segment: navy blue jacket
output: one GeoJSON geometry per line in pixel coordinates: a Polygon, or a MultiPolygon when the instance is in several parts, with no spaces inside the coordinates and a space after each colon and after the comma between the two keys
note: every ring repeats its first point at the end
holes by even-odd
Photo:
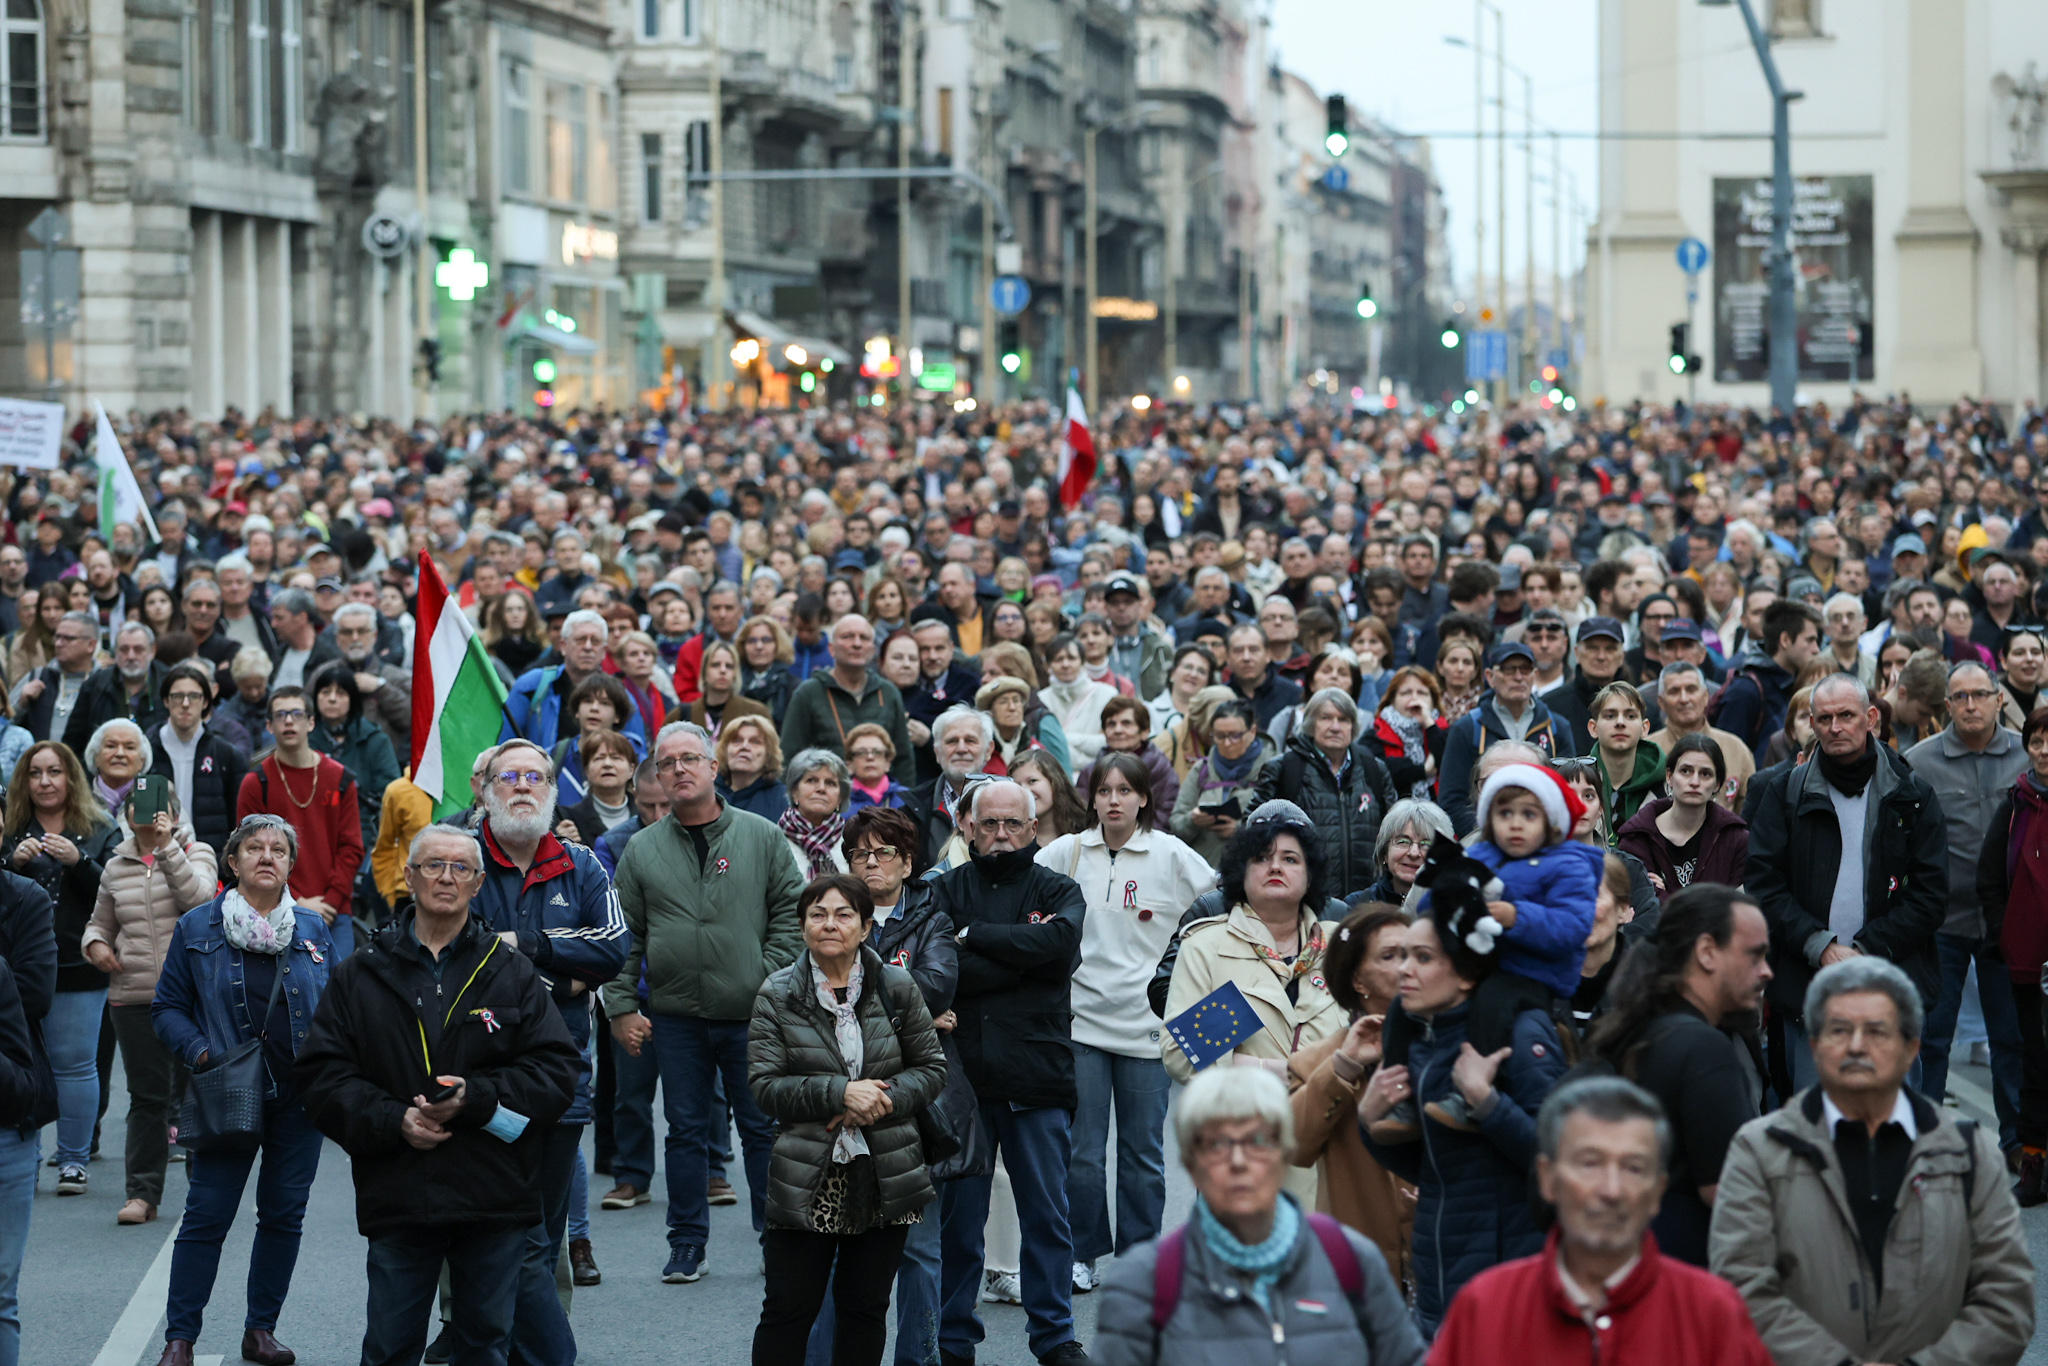
{"type": "Polygon", "coordinates": [[[616,878],[617,866],[631,837],[646,826],[637,813],[600,837],[591,848],[609,878],[616,878]]]}
{"type": "MultiPolygon", "coordinates": [[[[564,736],[565,722],[562,709],[570,689],[561,665],[557,664],[524,672],[512,685],[505,706],[505,722],[501,729],[500,742],[522,737],[548,751],[564,736]]],[[[636,748],[644,748],[648,740],[645,722],[636,705],[622,731],[637,742],[636,748]]],[[[576,730],[576,718],[566,718],[566,731],[572,735],[576,730]]]]}
{"type": "Polygon", "coordinates": [[[601,863],[588,849],[562,843],[551,833],[543,835],[532,863],[524,875],[501,851],[486,819],[478,832],[485,846],[485,877],[470,909],[493,933],[514,932],[521,954],[531,962],[550,993],[581,1059],[577,1096],[560,1122],[578,1124],[590,1122],[591,1078],[587,1056],[594,990],[615,979],[623,968],[630,939],[617,896],[601,863]]]}
{"type": "MultiPolygon", "coordinates": [[[[228,942],[223,925],[224,892],[213,901],[181,915],[170,942],[151,1007],[152,1025],[160,1040],[189,1067],[204,1054],[224,1052],[255,1037],[249,1028],[250,1010],[245,991],[244,954],[228,942]]],[[[334,966],[333,944],[326,922],[317,914],[295,909],[293,942],[285,957],[282,996],[291,1021],[291,1051],[295,1056],[303,1047],[316,1009],[334,966]]]]}
{"type": "MultiPolygon", "coordinates": [[[[1419,1141],[1384,1147],[1362,1130],[1368,1148],[1383,1167],[1418,1187],[1413,1254],[1417,1314],[1432,1334],[1459,1289],[1478,1273],[1506,1261],[1540,1253],[1546,1237],[1530,1210],[1530,1177],[1537,1152],[1535,1116],[1567,1068],[1558,1034],[1547,1013],[1523,1011],[1513,1030],[1513,1052],[1495,1075],[1499,1099],[1475,1133],[1446,1128],[1423,1115],[1419,1141]]],[[[1408,1068],[1418,1108],[1453,1093],[1452,1071],[1466,1037],[1469,1004],[1423,1021],[1410,1046],[1408,1068]]]]}
{"type": "MultiPolygon", "coordinates": [[[[1489,688],[1465,715],[1452,722],[1448,729],[1438,785],[1438,803],[1451,818],[1456,835],[1461,839],[1476,826],[1476,795],[1471,777],[1480,757],[1491,744],[1509,738],[1494,707],[1494,693],[1489,688]]],[[[1550,756],[1576,754],[1575,745],[1558,733],[1560,726],[1547,704],[1539,698],[1531,698],[1535,714],[1525,740],[1550,756]]]]}
{"type": "Polygon", "coordinates": [[[1732,734],[1750,745],[1760,767],[1771,738],[1784,728],[1790,698],[1797,686],[1795,678],[1772,658],[1751,651],[1731,662],[1729,678],[1708,715],[1709,725],[1732,734]]]}
{"type": "Polygon", "coordinates": [[[731,788],[723,777],[716,781],[717,795],[730,805],[776,823],[790,805],[786,788],[777,775],[765,773],[751,783],[737,790],[731,788]]]}

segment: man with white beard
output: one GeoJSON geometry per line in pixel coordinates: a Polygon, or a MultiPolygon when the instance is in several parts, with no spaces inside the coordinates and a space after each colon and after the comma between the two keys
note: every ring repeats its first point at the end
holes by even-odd
{"type": "Polygon", "coordinates": [[[535,1364],[573,1361],[575,1344],[557,1294],[555,1270],[566,1228],[570,1193],[582,1130],[592,1117],[592,1078],[589,1060],[592,989],[618,977],[631,942],[618,900],[602,866],[588,849],[563,843],[551,832],[555,821],[555,769],[548,755],[526,740],[512,740],[489,752],[480,766],[484,818],[478,832],[485,851],[483,882],[470,908],[509,947],[524,955],[539,972],[584,1062],[574,1102],[546,1138],[540,1174],[543,1219],[530,1230],[517,1296],[513,1340],[518,1356],[535,1364]]]}

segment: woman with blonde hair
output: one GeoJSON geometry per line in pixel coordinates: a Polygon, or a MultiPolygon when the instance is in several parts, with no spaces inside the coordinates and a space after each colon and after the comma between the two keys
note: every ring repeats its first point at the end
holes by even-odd
{"type": "Polygon", "coordinates": [[[794,643],[787,630],[771,616],[757,615],[743,621],[736,638],[740,668],[738,683],[740,695],[767,708],[771,720],[780,727],[796,685],[790,668],[794,660],[794,643]]]}
{"type": "Polygon", "coordinates": [[[1155,743],[1172,764],[1185,786],[1189,770],[1210,751],[1209,729],[1216,707],[1238,696],[1231,686],[1219,684],[1198,690],[1191,698],[1186,713],[1168,724],[1155,743]]]}
{"type": "Polygon", "coordinates": [[[716,787],[719,796],[730,804],[772,821],[778,820],[790,802],[782,780],[783,760],[778,732],[771,722],[760,716],[738,717],[720,731],[713,752],[718,775],[716,787]]]}

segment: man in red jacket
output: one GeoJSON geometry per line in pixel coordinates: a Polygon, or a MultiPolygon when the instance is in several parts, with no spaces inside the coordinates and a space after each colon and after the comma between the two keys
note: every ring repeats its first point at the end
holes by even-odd
{"type": "Polygon", "coordinates": [[[280,816],[292,825],[299,838],[299,858],[292,871],[289,891],[300,908],[318,913],[331,927],[337,959],[347,956],[354,945],[352,907],[354,882],[365,855],[356,785],[348,770],[338,761],[311,748],[310,737],[314,725],[313,698],[296,685],[277,688],[267,701],[269,724],[276,741],[274,752],[244,777],[237,800],[236,822],[258,812],[280,816]]]}
{"type": "Polygon", "coordinates": [[[1556,1207],[1557,1222],[1542,1253],[1488,1270],[1466,1284],[1450,1308],[1428,1359],[1430,1366],[1493,1366],[1510,1359],[1520,1366],[1597,1362],[1653,1362],[1663,1366],[1770,1366],[1771,1360],[1735,1288],[1704,1270],[1661,1256],[1649,1227],[1665,1189],[1671,1138],[1661,1107],[1652,1095],[1620,1077],[1591,1077],[1560,1086],[1538,1114],[1538,1178],[1543,1197],[1556,1207]]]}

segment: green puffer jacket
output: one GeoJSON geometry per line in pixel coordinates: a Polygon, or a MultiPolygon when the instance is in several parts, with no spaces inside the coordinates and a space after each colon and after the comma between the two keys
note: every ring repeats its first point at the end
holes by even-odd
{"type": "MultiPolygon", "coordinates": [[[[841,1112],[849,1076],[835,1038],[832,1018],[819,1000],[811,957],[806,953],[765,981],[755,999],[748,1044],[749,1081],[758,1105],[780,1125],[769,1172],[765,1220],[772,1227],[814,1231],[811,1209],[835,1140],[826,1123],[841,1112]]],[[[863,1036],[862,1078],[888,1081],[893,1113],[864,1131],[879,1184],[878,1224],[887,1224],[929,1204],[934,1193],[913,1117],[941,1093],[947,1078],[947,1064],[927,1007],[907,970],[883,964],[871,948],[861,948],[862,989],[857,1008],[863,1036]]]]}
{"type": "Polygon", "coordinates": [[[640,1010],[639,985],[644,962],[649,996],[647,1008],[655,1013],[728,1021],[747,1020],[764,978],[795,960],[803,948],[796,904],[804,885],[786,838],[775,824],[725,803],[716,819],[702,828],[707,848],[701,860],[691,834],[671,815],[635,835],[620,858],[614,882],[633,942],[620,975],[605,988],[605,1008],[613,1020],[640,1010]]]}

